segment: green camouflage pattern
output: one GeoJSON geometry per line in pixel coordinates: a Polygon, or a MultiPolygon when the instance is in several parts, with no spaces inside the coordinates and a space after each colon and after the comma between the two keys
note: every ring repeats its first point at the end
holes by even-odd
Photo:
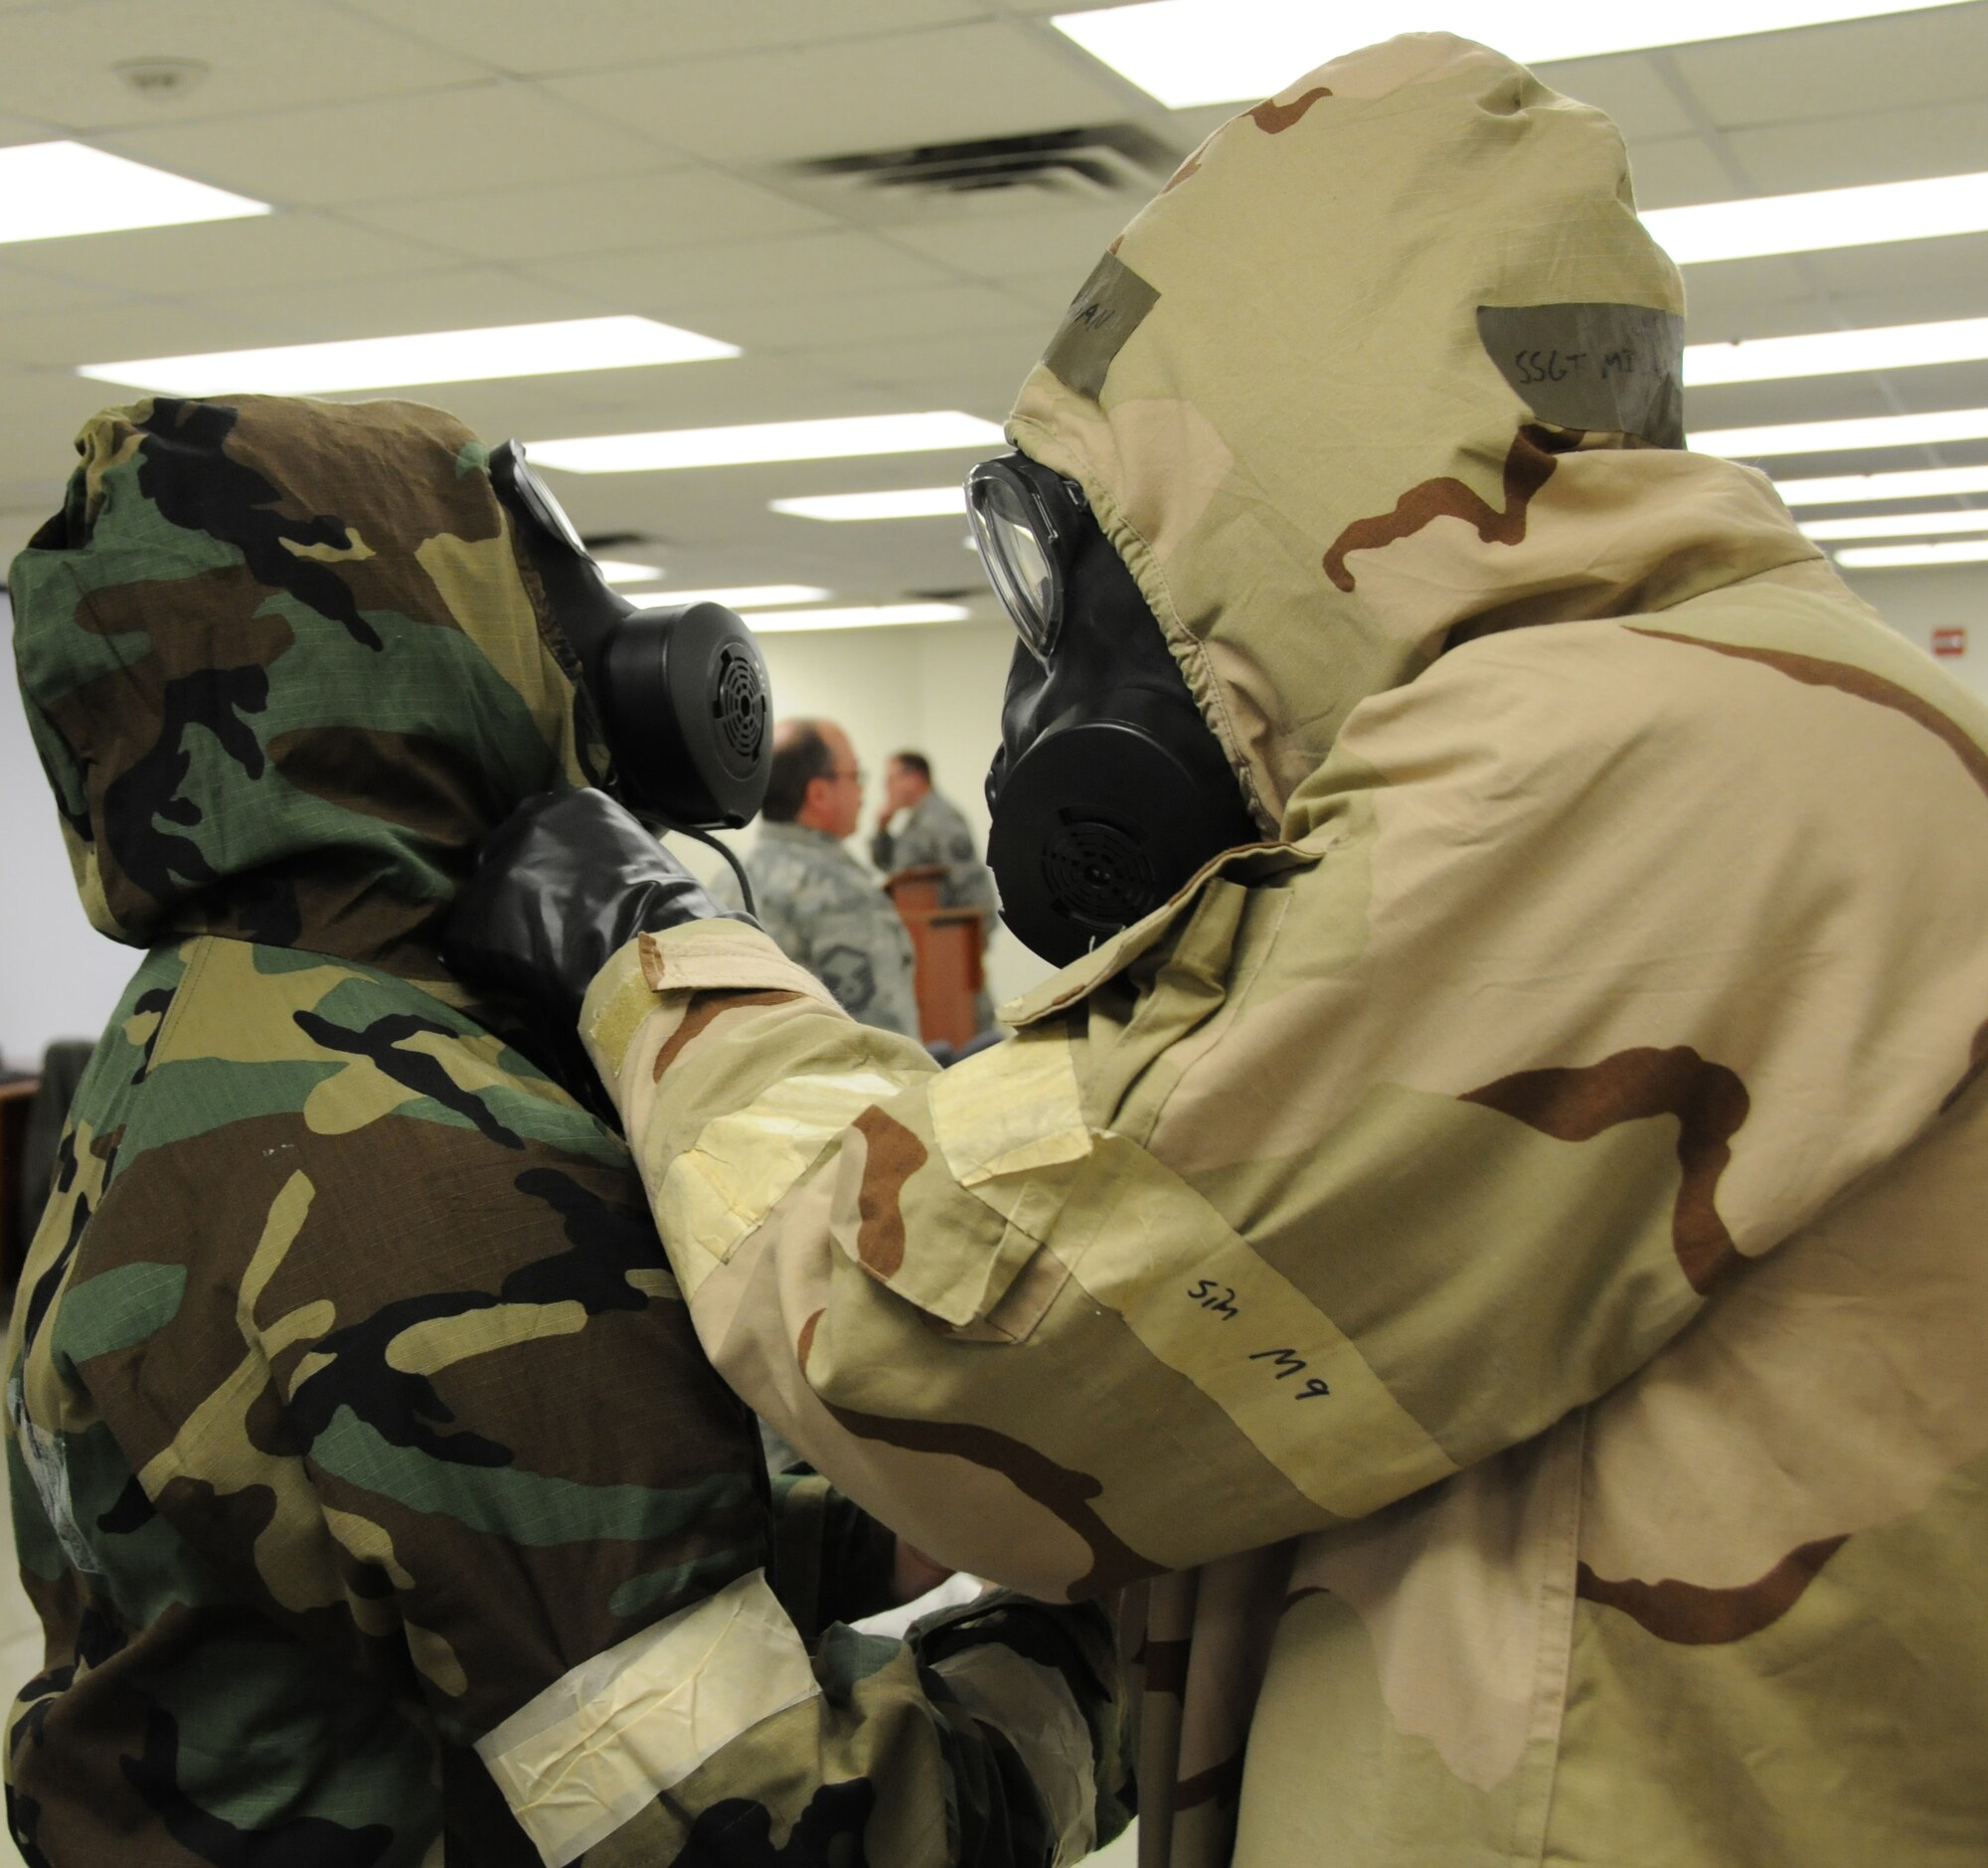
{"type": "MultiPolygon", "coordinates": [[[[938,886],[940,907],[975,909],[982,917],[982,949],[992,940],[998,906],[994,880],[966,820],[954,804],[929,788],[906,814],[896,830],[881,828],[871,839],[871,856],[878,869],[887,875],[914,867],[937,865],[948,871],[938,886]]],[[[992,1002],[984,987],[975,992],[976,1031],[987,1031],[993,1023],[992,1002]]]]}
{"type": "Polygon", "coordinates": [[[431,929],[483,832],[530,792],[577,776],[577,699],[490,492],[480,444],[431,409],[251,400],[141,405],[91,422],[68,506],[15,567],[17,656],[85,896],[100,927],[147,949],[80,1088],[13,1319],[8,1381],[10,1488],[23,1581],[45,1623],[45,1663],[15,1699],[5,1754],[11,1832],[32,1868],[439,1868],[440,1863],[1045,1863],[1123,1823],[1111,1643],[1102,1616],[994,1598],[904,1644],[823,1627],[876,1605],[891,1539],[814,1484],[769,1495],[753,1420],[705,1362],[622,1143],[435,973],[431,929]],[[565,1720],[586,1734],[569,1753],[547,1738],[565,1720]]]}
{"type": "MultiPolygon", "coordinates": [[[[762,820],[743,861],[752,887],[756,919],[783,951],[821,981],[844,1009],[860,1022],[915,1038],[919,1035],[913,949],[909,932],[880,883],[837,839],[802,824],[762,820]]],[[[744,903],[730,870],[720,874],[713,892],[730,907],[744,903]]]]}
{"type": "Polygon", "coordinates": [[[373,958],[410,977],[436,978],[431,925],[514,800],[582,777],[583,741],[559,639],[541,619],[474,437],[442,414],[392,401],[348,406],[248,396],[226,404],[162,399],[100,414],[83,428],[66,503],[12,565],[17,656],[30,725],[57,799],[83,906],[100,932],[137,946],[200,932],[373,958]]]}
{"type": "MultiPolygon", "coordinates": [[[[1003,1009],[1017,1036],[940,1074],[907,1042],[848,1025],[748,929],[709,924],[640,937],[592,982],[581,1030],[619,1106],[693,1319],[719,1370],[822,1471],[937,1556],[1047,1597],[1128,1590],[1145,1868],[1728,1867],[1737,1862],[1958,1868],[1988,1858],[1988,710],[1848,594],[1757,473],[1628,432],[1566,428],[1484,332],[1674,329],[1677,275],[1637,224],[1614,128],[1482,47],[1416,36],[1330,64],[1220,129],[1116,243],[1024,388],[1010,433],[1087,488],[1273,836],[1219,858],[1158,912],[1003,1009]]],[[[1661,351],[1599,360],[1652,378],[1621,406],[1660,413],[1674,400],[1661,351]]]]}

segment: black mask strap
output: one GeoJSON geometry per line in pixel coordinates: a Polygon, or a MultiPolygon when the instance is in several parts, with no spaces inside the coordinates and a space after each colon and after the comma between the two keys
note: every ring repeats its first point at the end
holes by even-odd
{"type": "Polygon", "coordinates": [[[674,828],[740,827],[757,813],[771,773],[770,680],[756,641],[736,612],[708,601],[672,609],[640,610],[609,587],[556,500],[528,465],[515,439],[491,451],[489,467],[493,488],[511,517],[519,547],[539,579],[555,625],[579,665],[572,672],[592,702],[614,764],[616,793],[632,809],[674,828]]]}

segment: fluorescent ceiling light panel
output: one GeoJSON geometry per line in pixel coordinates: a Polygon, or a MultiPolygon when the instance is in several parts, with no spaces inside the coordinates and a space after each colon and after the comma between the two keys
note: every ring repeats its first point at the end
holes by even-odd
{"type": "Polygon", "coordinates": [[[1643,225],[1679,264],[1896,243],[1988,231],[1988,174],[1970,174],[1770,197],[1762,197],[1643,212],[1643,225]]]}
{"type": "Polygon", "coordinates": [[[74,141],[55,141],[0,148],[0,243],[44,240],[267,215],[270,205],[186,179],[74,141]]]}
{"type": "Polygon", "coordinates": [[[1690,387],[1876,371],[1988,359],[1988,317],[1689,346],[1684,350],[1684,381],[1690,387]]]}
{"type": "Polygon", "coordinates": [[[232,392],[306,396],[378,388],[530,377],[737,357],[739,348],[643,317],[615,316],[84,365],[77,373],[87,378],[169,394],[197,396],[232,392]]]}
{"type": "Polygon", "coordinates": [[[664,575],[660,566],[606,558],[594,558],[593,563],[606,582],[611,585],[642,583],[660,579],[664,575]]]}
{"type": "MultiPolygon", "coordinates": [[[[1372,42],[1376,33],[1372,11],[1305,0],[1150,0],[1146,3],[1057,16],[1052,23],[1069,38],[1163,103],[1175,109],[1271,95],[1318,64],[1372,42]]],[[[1663,8],[1599,7],[1586,0],[1536,0],[1526,5],[1427,0],[1411,21],[1417,31],[1445,31],[1490,44],[1525,64],[1537,64],[1928,9],[1925,0],[1677,0],[1663,8]]],[[[1960,0],[1931,0],[1935,7],[1960,0]]]]}
{"type": "Polygon", "coordinates": [[[746,618],[754,633],[788,632],[815,629],[836,629],[966,620],[971,612],[963,605],[941,602],[916,602],[889,605],[760,612],[746,618]]]}
{"type": "Polygon", "coordinates": [[[1788,506],[1860,503],[1988,492],[1988,465],[1812,478],[1775,482],[1776,491],[1788,506]]]}
{"type": "Polygon", "coordinates": [[[1884,568],[1988,562],[1988,539],[1974,541],[1918,546],[1881,547],[1845,550],[1834,554],[1838,565],[1853,569],[1884,568]]]}
{"type": "Polygon", "coordinates": [[[763,587],[643,593],[629,597],[630,604],[643,609],[686,606],[700,602],[714,602],[736,610],[745,610],[814,602],[831,594],[826,589],[793,585],[773,585],[763,587]]]}
{"type": "Polygon", "coordinates": [[[762,424],[575,438],[528,443],[533,465],[582,473],[662,470],[774,461],[879,455],[939,449],[1000,446],[1004,437],[998,425],[955,411],[762,424]]]}
{"type": "Polygon", "coordinates": [[[965,508],[963,485],[780,499],[769,502],[770,511],[828,522],[847,522],[964,515],[965,508]]]}
{"type": "Polygon", "coordinates": [[[1818,541],[1893,538],[1918,538],[1948,534],[1988,533],[1988,509],[1971,511],[1850,517],[1805,522],[1798,527],[1806,536],[1818,541]]]}
{"type": "Polygon", "coordinates": [[[1695,433],[1691,438],[1692,450],[1738,459],[1972,440],[1988,437],[1988,409],[1765,425],[1695,433]]]}

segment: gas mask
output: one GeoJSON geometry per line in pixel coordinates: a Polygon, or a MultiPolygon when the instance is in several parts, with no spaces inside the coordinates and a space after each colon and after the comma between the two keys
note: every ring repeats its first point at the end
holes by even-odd
{"type": "Polygon", "coordinates": [[[988,772],[986,792],[992,820],[988,859],[1000,890],[1003,920],[1033,952],[1064,965],[1164,903],[1213,856],[1260,836],[1218,740],[1207,725],[1132,575],[1098,526],[1078,485],[1018,452],[981,463],[967,476],[966,501],[974,538],[994,588],[1019,632],[1002,712],[1002,745],[988,772]]]}
{"type": "Polygon", "coordinates": [[[757,644],[737,613],[706,601],[672,609],[640,610],[610,589],[556,499],[527,464],[521,444],[509,439],[489,455],[490,478],[526,559],[539,579],[554,620],[577,661],[580,685],[596,714],[612,760],[613,777],[604,787],[628,808],[656,825],[693,832],[743,826],[757,813],[770,777],[770,682],[757,644]]]}

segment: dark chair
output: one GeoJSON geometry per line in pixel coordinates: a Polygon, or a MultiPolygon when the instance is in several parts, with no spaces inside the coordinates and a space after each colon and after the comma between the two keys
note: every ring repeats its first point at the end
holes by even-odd
{"type": "Polygon", "coordinates": [[[34,1092],[9,1158],[0,1167],[0,1184],[7,1191],[6,1211],[0,1211],[0,1276],[11,1291],[51,1191],[60,1140],[75,1094],[95,1047],[86,1040],[58,1041],[48,1047],[38,1088],[34,1092]]]}

